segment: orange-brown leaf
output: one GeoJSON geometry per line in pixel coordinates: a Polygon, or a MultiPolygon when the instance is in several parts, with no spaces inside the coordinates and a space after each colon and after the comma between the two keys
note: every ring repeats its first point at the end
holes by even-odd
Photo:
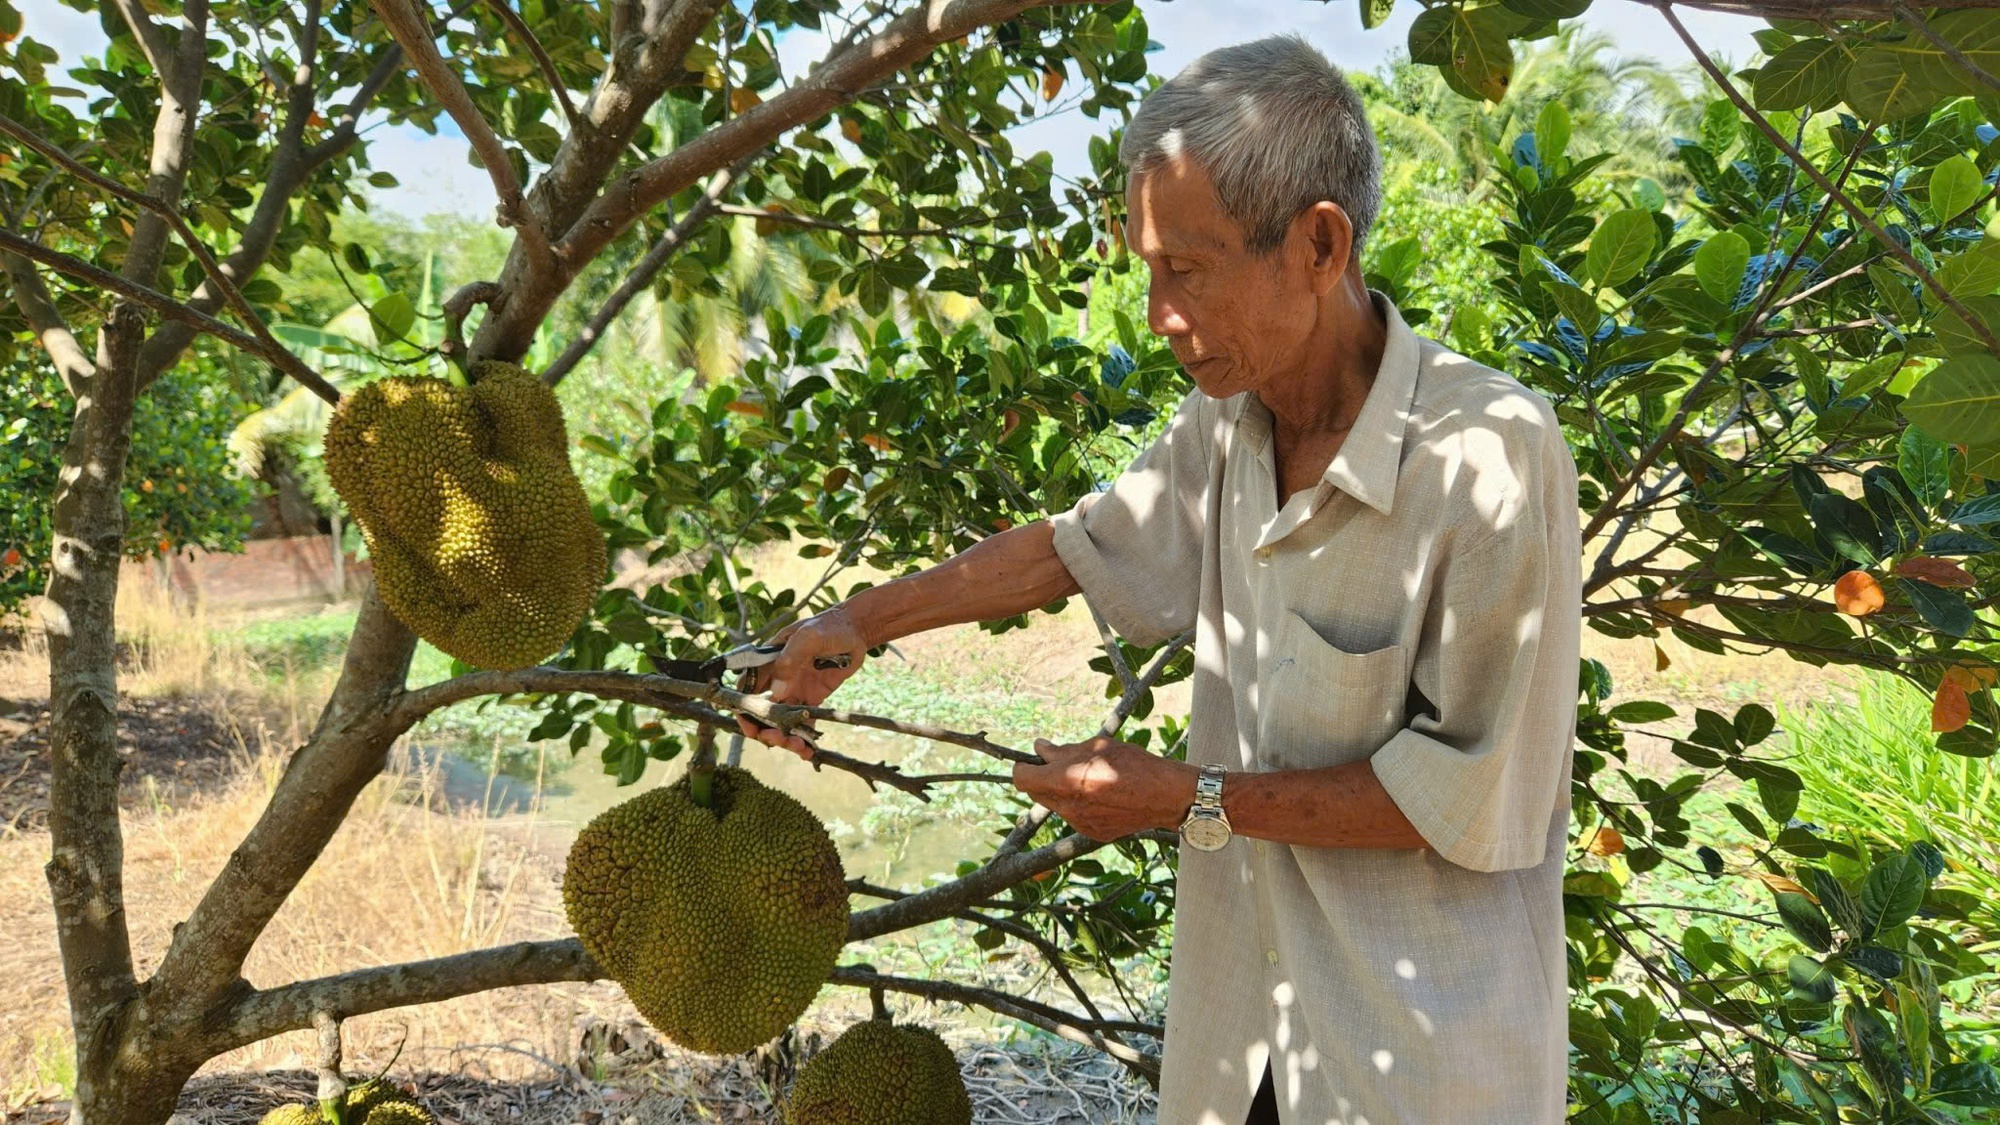
{"type": "Polygon", "coordinates": [[[1661,645],[1654,643],[1656,671],[1665,671],[1670,667],[1671,661],[1661,645]]]}
{"type": "Polygon", "coordinates": [[[1762,871],[1754,871],[1749,873],[1775,892],[1800,894],[1817,903],[1818,899],[1797,882],[1784,876],[1762,871]]]}
{"type": "Polygon", "coordinates": [[[1587,846],[1587,850],[1590,854],[1603,857],[1618,855],[1625,850],[1625,843],[1621,833],[1608,825],[1597,828],[1587,846]]]}
{"type": "Polygon", "coordinates": [[[1041,93],[1044,101],[1052,101],[1060,92],[1063,87],[1065,80],[1064,72],[1057,68],[1050,68],[1044,72],[1041,85],[1041,93]]]}
{"type": "Polygon", "coordinates": [[[1937,733],[1947,733],[1959,730],[1970,721],[1970,702],[1966,691],[1948,677],[1941,681],[1934,702],[1932,714],[1932,732],[1937,733]]]}
{"type": "Polygon", "coordinates": [[[1900,561],[1894,568],[1894,572],[1901,577],[1922,581],[1935,586],[1957,589],[1971,588],[1977,585],[1977,579],[1957,563],[1947,559],[1927,557],[1914,557],[1900,561]]]}
{"type": "Polygon", "coordinates": [[[1878,612],[1886,603],[1886,598],[1878,580],[1870,572],[1855,570],[1842,575],[1834,585],[1834,602],[1837,609],[1842,613],[1858,617],[1878,612]]]}
{"type": "Polygon", "coordinates": [[[861,122],[853,118],[844,118],[841,124],[841,132],[848,141],[858,144],[862,139],[862,127],[861,122]]]}
{"type": "Polygon", "coordinates": [[[730,94],[730,106],[732,113],[741,114],[762,103],[762,98],[756,91],[742,87],[733,88],[730,94]]]}
{"type": "Polygon", "coordinates": [[[1944,670],[1944,679],[1956,685],[1968,694],[1981,689],[1982,685],[1978,676],[1972,668],[1964,665],[1955,665],[1944,670]]]}

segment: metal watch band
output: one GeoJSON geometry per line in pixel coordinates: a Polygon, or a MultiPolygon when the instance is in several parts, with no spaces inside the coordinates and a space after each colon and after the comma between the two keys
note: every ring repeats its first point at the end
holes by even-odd
{"type": "Polygon", "coordinates": [[[1197,779],[1195,799],[1180,827],[1179,835],[1184,844],[1201,851],[1217,851],[1226,845],[1232,836],[1232,830],[1221,802],[1225,770],[1219,765],[1203,766],[1197,779]]]}

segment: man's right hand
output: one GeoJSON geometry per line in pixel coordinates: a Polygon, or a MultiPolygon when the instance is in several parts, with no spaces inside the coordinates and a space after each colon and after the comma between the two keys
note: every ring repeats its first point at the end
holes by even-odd
{"type": "MultiPolygon", "coordinates": [[[[767,692],[774,702],[818,706],[865,662],[868,643],[843,605],[836,605],[825,612],[786,627],[772,639],[786,648],[772,663],[745,671],[740,690],[748,693],[767,692]],[[849,666],[842,668],[816,668],[815,657],[849,654],[849,666]]],[[[744,734],[765,744],[789,750],[808,760],[815,750],[805,739],[738,715],[739,726],[744,734]]]]}

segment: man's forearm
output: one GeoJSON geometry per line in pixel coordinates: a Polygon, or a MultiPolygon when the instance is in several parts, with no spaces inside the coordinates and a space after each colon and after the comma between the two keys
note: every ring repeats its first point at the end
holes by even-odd
{"type": "Polygon", "coordinates": [[[1224,786],[1224,808],[1235,834],[1281,843],[1309,847],[1415,849],[1429,846],[1377,778],[1366,760],[1338,766],[1262,773],[1230,771],[1224,786]]]}
{"type": "Polygon", "coordinates": [[[1052,524],[1044,520],[1004,531],[929,569],[858,593],[842,604],[871,647],[919,632],[950,625],[1005,618],[1034,610],[1080,590],[1054,550],[1052,524]]]}

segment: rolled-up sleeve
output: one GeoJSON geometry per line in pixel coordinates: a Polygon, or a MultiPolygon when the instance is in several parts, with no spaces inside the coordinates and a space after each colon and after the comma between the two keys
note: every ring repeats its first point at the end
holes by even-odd
{"type": "Polygon", "coordinates": [[[1193,391],[1181,402],[1164,433],[1105,491],[1087,494],[1070,510],[1051,517],[1057,554],[1088,600],[1126,641],[1143,646],[1166,640],[1195,625],[1198,610],[1211,461],[1211,408],[1200,391],[1193,391]]]}
{"type": "Polygon", "coordinates": [[[1580,633],[1580,545],[1575,513],[1575,468],[1567,450],[1544,447],[1523,481],[1534,498],[1516,519],[1444,562],[1424,640],[1414,664],[1413,679],[1436,713],[1417,716],[1371,756],[1372,769],[1400,809],[1437,853],[1459,866],[1486,872],[1531,867],[1541,863],[1573,742],[1580,633]]]}

